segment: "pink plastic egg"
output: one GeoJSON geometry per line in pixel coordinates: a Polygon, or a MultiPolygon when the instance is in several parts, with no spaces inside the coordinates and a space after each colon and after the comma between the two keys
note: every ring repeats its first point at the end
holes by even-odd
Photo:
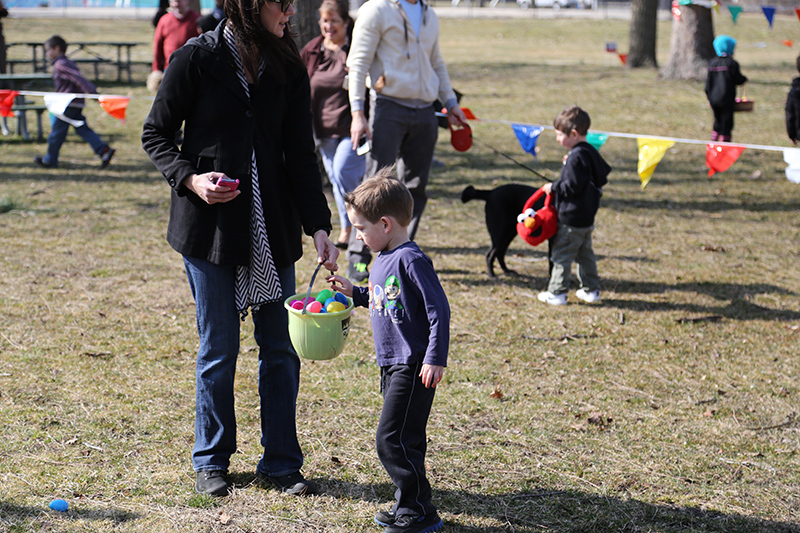
{"type": "Polygon", "coordinates": [[[322,307],[321,303],[315,300],[307,305],[306,307],[306,311],[312,313],[319,313],[322,307]]]}

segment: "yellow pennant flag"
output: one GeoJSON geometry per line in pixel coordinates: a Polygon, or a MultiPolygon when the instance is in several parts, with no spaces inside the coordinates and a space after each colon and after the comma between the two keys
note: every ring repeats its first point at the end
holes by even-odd
{"type": "Polygon", "coordinates": [[[654,172],[656,167],[663,157],[666,151],[675,144],[674,141],[659,139],[637,138],[638,152],[638,162],[637,171],[640,177],[641,183],[641,188],[645,188],[654,172]]]}

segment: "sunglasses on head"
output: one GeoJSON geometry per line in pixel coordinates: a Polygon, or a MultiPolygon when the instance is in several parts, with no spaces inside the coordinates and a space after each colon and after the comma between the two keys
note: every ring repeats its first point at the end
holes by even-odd
{"type": "Polygon", "coordinates": [[[281,4],[280,5],[281,10],[284,14],[288,11],[289,7],[293,5],[295,1],[296,0],[266,0],[273,3],[281,4]]]}

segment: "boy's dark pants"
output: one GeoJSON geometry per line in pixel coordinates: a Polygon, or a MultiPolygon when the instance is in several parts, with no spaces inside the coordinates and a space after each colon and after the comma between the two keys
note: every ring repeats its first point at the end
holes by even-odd
{"type": "Polygon", "coordinates": [[[425,388],[419,375],[422,366],[421,362],[405,366],[401,364],[381,367],[381,391],[384,397],[384,404],[376,434],[376,444],[378,456],[393,483],[398,487],[395,496],[397,501],[393,508],[396,515],[428,515],[436,510],[431,501],[431,487],[426,476],[424,463],[426,451],[426,427],[436,388],[425,388]]]}
{"type": "Polygon", "coordinates": [[[734,110],[733,106],[712,106],[714,117],[713,131],[718,135],[718,138],[711,140],[717,140],[726,142],[731,140],[732,132],[734,125],[734,110]]]}

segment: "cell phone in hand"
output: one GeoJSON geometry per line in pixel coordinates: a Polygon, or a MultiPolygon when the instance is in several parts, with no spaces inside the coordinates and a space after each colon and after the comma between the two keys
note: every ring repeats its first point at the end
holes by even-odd
{"type": "Polygon", "coordinates": [[[233,179],[226,177],[222,177],[217,180],[217,185],[229,187],[231,191],[235,191],[239,184],[239,179],[233,179]]]}
{"type": "Polygon", "coordinates": [[[356,151],[357,155],[361,156],[367,154],[371,149],[371,144],[369,140],[366,135],[362,135],[358,141],[358,145],[356,151]]]}

